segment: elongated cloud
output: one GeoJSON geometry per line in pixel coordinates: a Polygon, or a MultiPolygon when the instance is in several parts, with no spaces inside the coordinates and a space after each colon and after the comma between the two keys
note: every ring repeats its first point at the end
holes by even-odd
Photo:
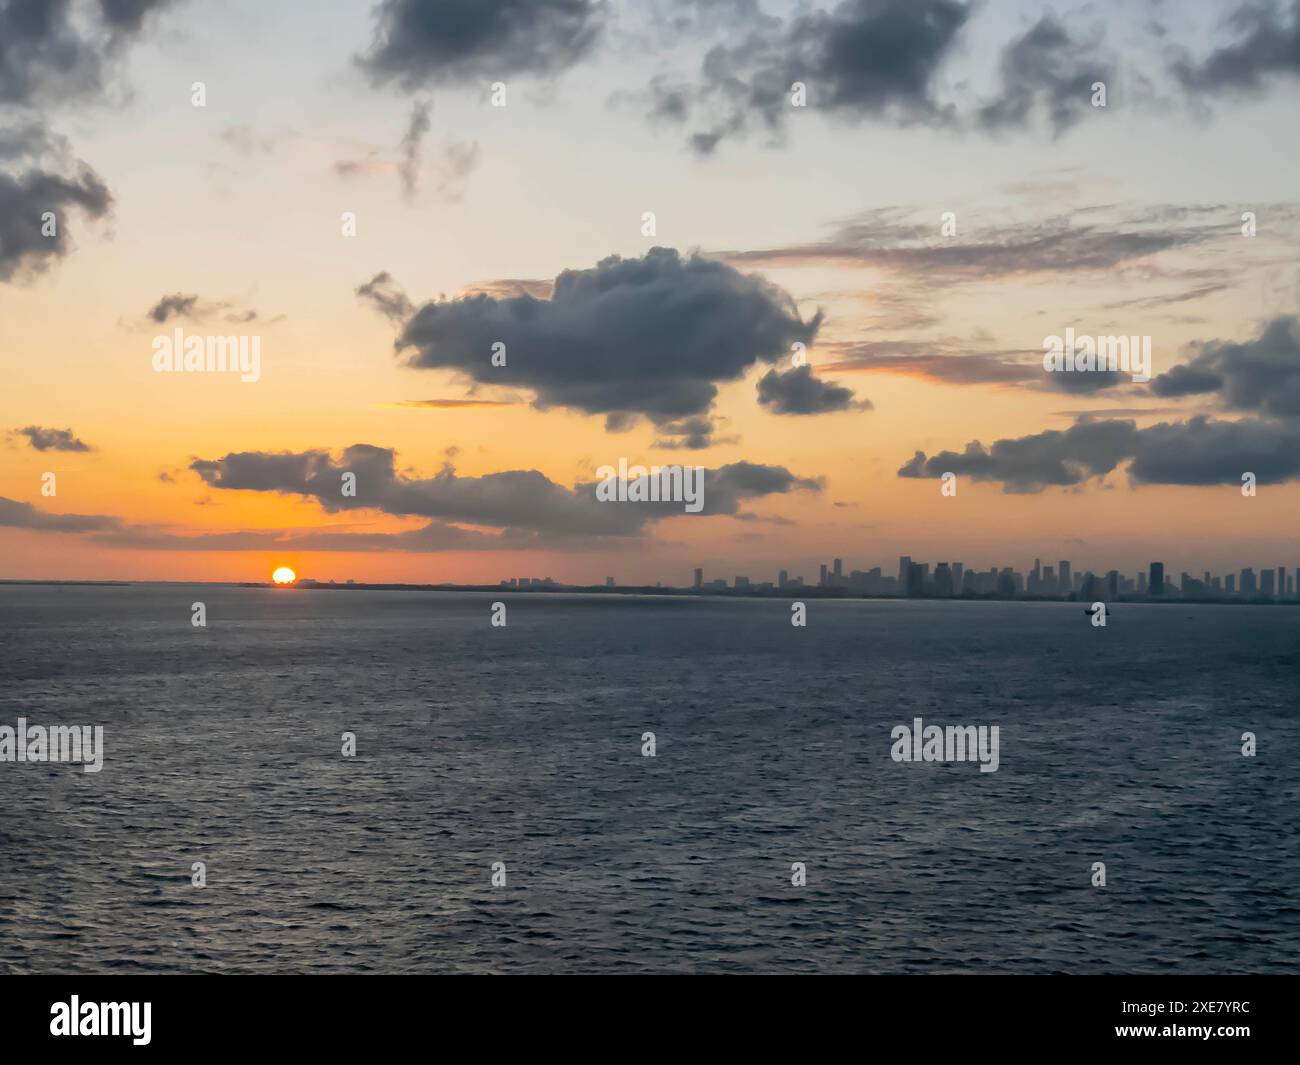
{"type": "Polygon", "coordinates": [[[788,415],[811,415],[852,410],[871,410],[870,400],[857,400],[851,389],[825,382],[814,376],[810,366],[804,365],[783,373],[773,369],[760,379],[757,389],[759,402],[773,413],[788,415]]]}
{"type": "Polygon", "coordinates": [[[896,209],[878,209],[837,227],[826,240],[716,254],[734,265],[819,266],[853,265],[883,269],[946,284],[1028,276],[1065,276],[1088,272],[1108,272],[1164,252],[1197,246],[1225,235],[1223,208],[1193,207],[1171,213],[1167,210],[1135,211],[1124,214],[1090,211],[1082,223],[1078,215],[1053,217],[1041,221],[962,228],[958,238],[941,237],[937,220],[919,221],[896,209]]]}
{"type": "Polygon", "coordinates": [[[551,75],[566,69],[588,54],[600,32],[605,5],[582,0],[384,0],[375,8],[376,28],[371,48],[359,61],[376,85],[395,83],[407,92],[434,85],[464,85],[466,81],[505,80],[517,74],[551,75]]]}
{"type": "Polygon", "coordinates": [[[111,516],[99,515],[55,514],[39,510],[31,504],[0,497],[0,527],[4,527],[44,531],[77,533],[115,529],[122,525],[120,519],[111,516]]]}
{"type": "Polygon", "coordinates": [[[1254,473],[1260,485],[1300,479],[1300,425],[1264,420],[1215,421],[1200,415],[1183,422],[1161,423],[1140,430],[1130,420],[1081,420],[1069,429],[998,440],[989,448],[974,440],[962,452],[944,451],[928,457],[920,451],[897,472],[904,478],[938,478],[947,472],[978,481],[1002,483],[1006,492],[1033,493],[1052,486],[1072,487],[1109,474],[1128,462],[1128,474],[1136,483],[1182,485],[1240,484],[1243,472],[1254,473]]]}
{"type": "Polygon", "coordinates": [[[90,452],[93,448],[75,436],[70,429],[49,429],[34,425],[31,425],[14,431],[19,435],[26,437],[31,448],[41,451],[90,452]]]}
{"type": "MultiPolygon", "coordinates": [[[[321,450],[293,453],[236,452],[214,460],[196,460],[191,467],[211,488],[271,492],[313,499],[329,512],[370,508],[396,516],[412,516],[555,537],[639,536],[650,522],[683,513],[682,503],[611,504],[597,499],[597,482],[579,483],[567,489],[535,470],[513,470],[476,476],[460,476],[449,464],[431,478],[410,478],[396,471],[394,450],[359,443],[344,450],[337,460],[321,450]],[[355,474],[355,496],[344,496],[342,488],[344,473],[355,474]]],[[[704,515],[736,515],[743,501],[796,491],[821,491],[820,480],[797,477],[783,467],[740,462],[704,472],[704,515]]]]}

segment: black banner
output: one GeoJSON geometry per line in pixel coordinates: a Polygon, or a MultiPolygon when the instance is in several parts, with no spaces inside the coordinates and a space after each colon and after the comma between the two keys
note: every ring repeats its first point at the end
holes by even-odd
{"type": "Polygon", "coordinates": [[[5,977],[5,1047],[39,1052],[138,1053],[247,1050],[396,1051],[434,1036],[441,1047],[450,1039],[480,1041],[487,1053],[518,1040],[536,1051],[557,1038],[580,1047],[589,1040],[607,1048],[624,1025],[629,1046],[676,1048],[761,1042],[771,1049],[807,1052],[835,1038],[859,1047],[959,1048],[972,1051],[1088,1049],[1132,1044],[1139,1054],[1201,1047],[1220,1056],[1281,1048],[1288,1021],[1287,998],[1296,988],[1279,977],[847,977],[831,988],[813,978],[736,978],[724,987],[713,977],[707,990],[687,981],[648,977],[570,977],[564,982],[456,980],[446,977],[271,976],[249,977],[57,977],[5,977]]]}

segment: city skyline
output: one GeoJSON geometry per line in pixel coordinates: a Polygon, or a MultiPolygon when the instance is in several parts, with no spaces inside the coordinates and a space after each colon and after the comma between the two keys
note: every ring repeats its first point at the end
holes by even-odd
{"type": "MultiPolygon", "coordinates": [[[[993,566],[986,570],[954,560],[937,561],[932,574],[930,564],[900,555],[896,577],[879,566],[866,570],[845,570],[841,557],[820,565],[817,583],[810,583],[786,569],[779,570],[775,581],[753,581],[749,575],[734,575],[731,590],[775,591],[817,589],[841,589],[870,595],[946,597],[993,595],[1005,598],[1082,598],[1115,599],[1128,595],[1151,598],[1178,596],[1185,598],[1295,599],[1300,588],[1300,566],[1243,567],[1238,571],[1216,574],[1204,569],[1197,576],[1183,570],[1175,581],[1167,576],[1163,562],[1154,561],[1131,577],[1114,568],[1098,571],[1076,566],[1069,559],[1046,565],[1038,557],[1027,574],[1010,566],[993,566]]],[[[695,567],[691,586],[695,590],[721,590],[728,587],[725,578],[706,578],[704,567],[695,567]]]]}

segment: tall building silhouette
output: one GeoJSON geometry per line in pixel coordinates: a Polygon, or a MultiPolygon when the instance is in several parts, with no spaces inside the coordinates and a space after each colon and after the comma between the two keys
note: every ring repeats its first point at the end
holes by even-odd
{"type": "Polygon", "coordinates": [[[1160,562],[1152,562],[1149,567],[1148,594],[1152,596],[1163,596],[1165,591],[1164,580],[1164,565],[1160,562]]]}

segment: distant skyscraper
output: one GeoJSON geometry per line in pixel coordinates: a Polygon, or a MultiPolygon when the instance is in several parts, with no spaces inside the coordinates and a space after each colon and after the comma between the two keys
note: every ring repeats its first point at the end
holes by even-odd
{"type": "Polygon", "coordinates": [[[789,582],[788,570],[783,569],[779,571],[778,582],[778,588],[783,588],[787,586],[789,582]]]}
{"type": "Polygon", "coordinates": [[[954,594],[960,594],[963,587],[963,583],[964,567],[962,562],[954,562],[952,565],[952,573],[954,590],[954,594]]]}
{"type": "Polygon", "coordinates": [[[1143,572],[1140,572],[1137,577],[1137,591],[1139,595],[1145,595],[1147,591],[1147,574],[1143,572]]]}
{"type": "Polygon", "coordinates": [[[1106,582],[1106,588],[1108,599],[1113,600],[1117,600],[1119,596],[1119,574],[1117,570],[1112,570],[1107,573],[1106,582]]]}
{"type": "Polygon", "coordinates": [[[821,564],[820,571],[819,586],[823,587],[827,586],[827,568],[826,564],[821,564]]]}
{"type": "Polygon", "coordinates": [[[834,583],[838,586],[842,581],[842,560],[836,557],[833,561],[833,571],[834,583]]]}
{"type": "Polygon", "coordinates": [[[1275,571],[1270,568],[1261,571],[1260,578],[1261,578],[1260,595],[1265,598],[1272,598],[1274,594],[1275,571]]]}
{"type": "Polygon", "coordinates": [[[1229,596],[1235,595],[1236,589],[1236,574],[1228,574],[1225,578],[1225,593],[1229,596]]]}
{"type": "Polygon", "coordinates": [[[1163,596],[1164,592],[1164,565],[1160,562],[1152,562],[1149,567],[1148,592],[1152,597],[1163,596]]]}
{"type": "Polygon", "coordinates": [[[926,578],[928,574],[928,564],[916,563],[909,560],[906,579],[904,585],[908,597],[915,597],[923,595],[925,590],[926,578]]]}
{"type": "Polygon", "coordinates": [[[939,562],[936,567],[934,575],[934,595],[942,597],[952,597],[954,588],[952,572],[947,562],[939,562]]]}
{"type": "Polygon", "coordinates": [[[1277,569],[1277,582],[1276,593],[1278,598],[1284,597],[1286,590],[1286,585],[1287,581],[1285,567],[1279,566],[1277,569]]]}
{"type": "Polygon", "coordinates": [[[1058,589],[1061,594],[1069,594],[1072,590],[1071,563],[1067,560],[1060,560],[1058,564],[1059,584],[1058,589]]]}
{"type": "Polygon", "coordinates": [[[1244,597],[1252,598],[1256,596],[1257,592],[1257,585],[1256,576],[1252,568],[1242,568],[1240,576],[1240,594],[1244,597]]]}
{"type": "Polygon", "coordinates": [[[901,556],[899,563],[899,585],[901,589],[906,589],[908,583],[910,570],[912,561],[910,556],[901,556]]]}
{"type": "Polygon", "coordinates": [[[696,568],[694,571],[694,587],[697,589],[701,589],[703,582],[703,568],[696,568]]]}

